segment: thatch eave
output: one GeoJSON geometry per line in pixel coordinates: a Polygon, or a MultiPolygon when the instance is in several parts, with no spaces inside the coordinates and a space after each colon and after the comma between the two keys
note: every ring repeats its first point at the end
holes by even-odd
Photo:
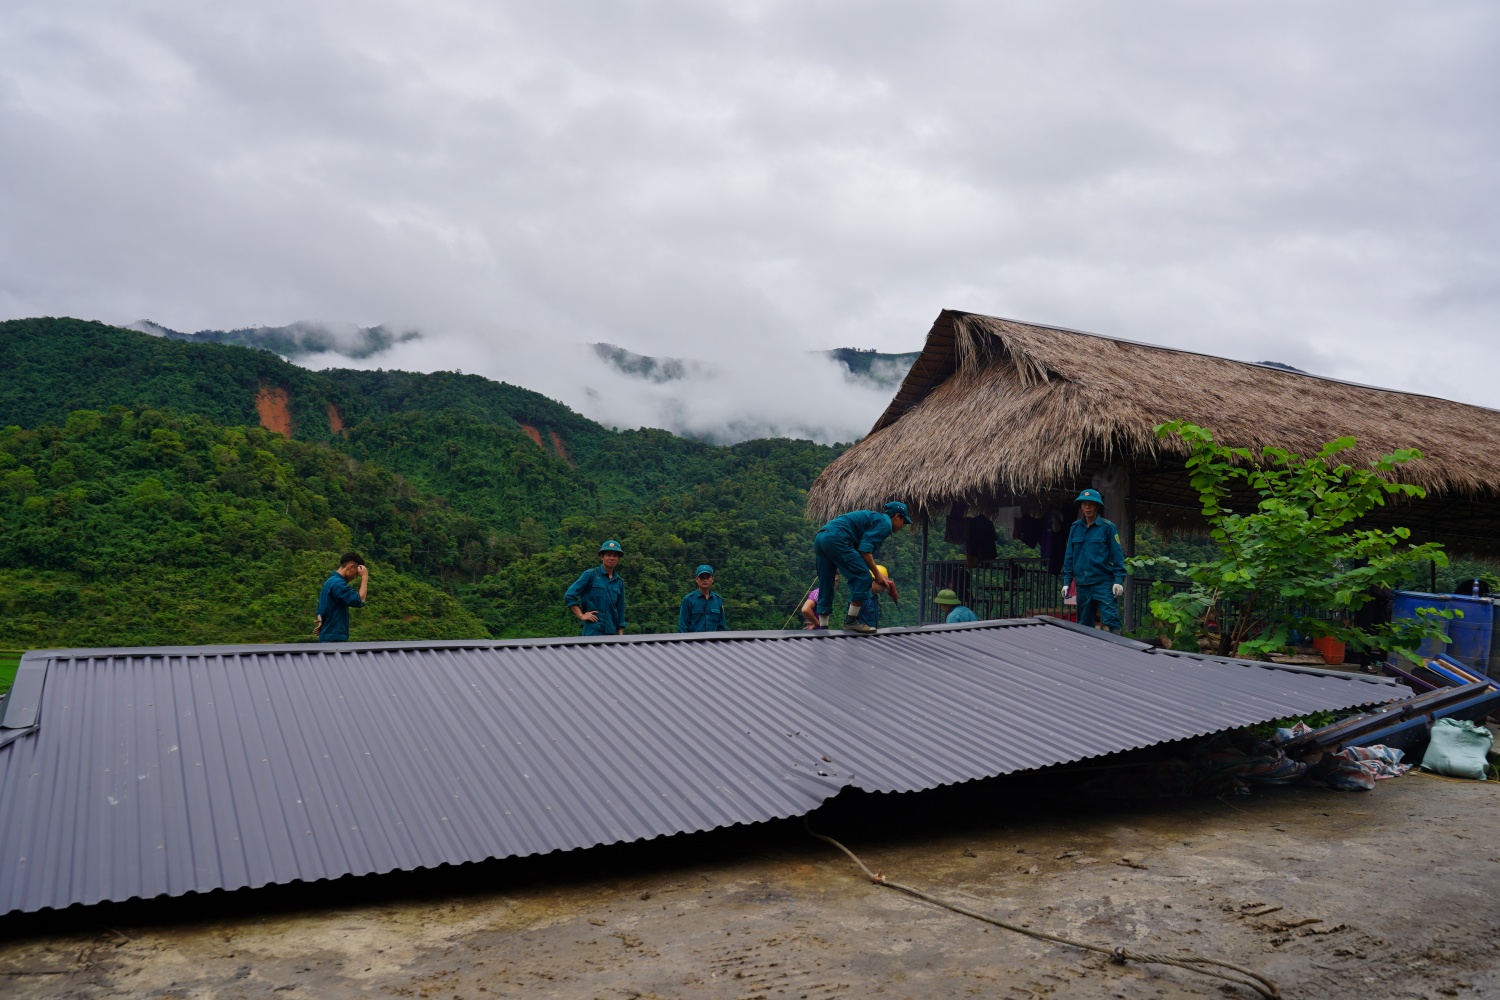
{"type": "MultiPolygon", "coordinates": [[[[1156,438],[1155,425],[1183,418],[1214,429],[1219,441],[1255,451],[1270,445],[1309,455],[1337,436],[1354,436],[1357,442],[1344,460],[1364,465],[1399,448],[1417,447],[1426,457],[1403,467],[1402,476],[1436,496],[1493,504],[1500,496],[1500,411],[1412,393],[1381,389],[1251,363],[945,309],[933,325],[921,354],[871,433],[829,466],[809,491],[808,512],[815,520],[900,497],[930,517],[958,499],[982,507],[1002,506],[1017,497],[1072,490],[1109,464],[1125,465],[1161,480],[1180,478],[1186,449],[1177,441],[1156,438]]],[[[1176,492],[1189,507],[1192,497],[1177,484],[1176,492]]]]}

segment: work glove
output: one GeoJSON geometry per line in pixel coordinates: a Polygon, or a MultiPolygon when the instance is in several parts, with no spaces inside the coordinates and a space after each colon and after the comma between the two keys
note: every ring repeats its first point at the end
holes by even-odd
{"type": "Polygon", "coordinates": [[[1124,585],[1117,583],[1112,586],[1111,591],[1114,598],[1120,598],[1124,592],[1124,585]]]}
{"type": "Polygon", "coordinates": [[[1064,600],[1069,596],[1069,586],[1065,584],[1061,589],[1061,595],[1064,600]]]}

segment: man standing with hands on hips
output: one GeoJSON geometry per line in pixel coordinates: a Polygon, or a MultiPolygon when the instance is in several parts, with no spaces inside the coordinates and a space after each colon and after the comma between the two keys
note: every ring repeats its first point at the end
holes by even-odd
{"type": "Polygon", "coordinates": [[[1077,498],[1080,516],[1071,526],[1066,545],[1063,569],[1063,597],[1068,597],[1069,585],[1075,582],[1079,624],[1098,627],[1118,633],[1123,630],[1116,600],[1123,594],[1126,571],[1123,552],[1116,526],[1102,516],[1103,498],[1096,489],[1084,489],[1077,498]]]}
{"type": "Polygon", "coordinates": [[[581,625],[581,636],[623,635],[626,629],[625,610],[625,585],[617,570],[624,550],[618,541],[611,539],[602,543],[598,551],[600,565],[584,571],[565,592],[565,604],[581,625]]]}

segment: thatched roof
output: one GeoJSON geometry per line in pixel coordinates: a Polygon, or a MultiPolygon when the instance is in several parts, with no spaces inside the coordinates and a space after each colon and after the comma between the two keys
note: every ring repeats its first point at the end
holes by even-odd
{"type": "MultiPolygon", "coordinates": [[[[1401,447],[1419,447],[1426,457],[1403,468],[1402,477],[1436,494],[1494,501],[1500,497],[1500,411],[1409,393],[1367,387],[1262,365],[945,309],[933,326],[922,353],[872,432],[828,467],[809,492],[808,514],[818,519],[900,498],[931,515],[960,499],[973,504],[1007,504],[1015,498],[1085,484],[1091,471],[1113,462],[1180,475],[1182,447],[1155,438],[1153,426],[1180,417],[1211,428],[1222,443],[1256,449],[1270,444],[1308,455],[1333,438],[1352,434],[1358,442],[1351,459],[1362,464],[1401,447]]],[[[1177,490],[1183,502],[1192,503],[1191,490],[1177,490]]]]}

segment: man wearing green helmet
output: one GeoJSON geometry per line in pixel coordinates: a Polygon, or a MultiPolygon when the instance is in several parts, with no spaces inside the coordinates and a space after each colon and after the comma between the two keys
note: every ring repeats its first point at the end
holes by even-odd
{"type": "Polygon", "coordinates": [[[1119,633],[1122,627],[1117,602],[1123,593],[1126,571],[1123,553],[1116,526],[1102,516],[1103,498],[1096,489],[1084,489],[1077,498],[1080,516],[1071,526],[1066,546],[1063,570],[1063,594],[1065,599],[1070,585],[1075,582],[1079,624],[1099,627],[1119,633]]]}
{"type": "Polygon", "coordinates": [[[680,603],[678,633],[728,631],[723,598],[713,590],[714,572],[710,565],[702,564],[697,567],[695,577],[696,589],[686,594],[680,603]]]}
{"type": "Polygon", "coordinates": [[[977,616],[969,607],[964,606],[954,590],[945,588],[940,590],[932,601],[937,604],[944,623],[949,624],[969,623],[979,621],[977,616]]]}
{"type": "Polygon", "coordinates": [[[567,590],[565,596],[566,606],[582,625],[581,636],[610,635],[623,635],[626,629],[624,582],[616,571],[623,554],[623,549],[619,542],[612,539],[601,544],[598,553],[601,565],[585,570],[567,590]]]}

